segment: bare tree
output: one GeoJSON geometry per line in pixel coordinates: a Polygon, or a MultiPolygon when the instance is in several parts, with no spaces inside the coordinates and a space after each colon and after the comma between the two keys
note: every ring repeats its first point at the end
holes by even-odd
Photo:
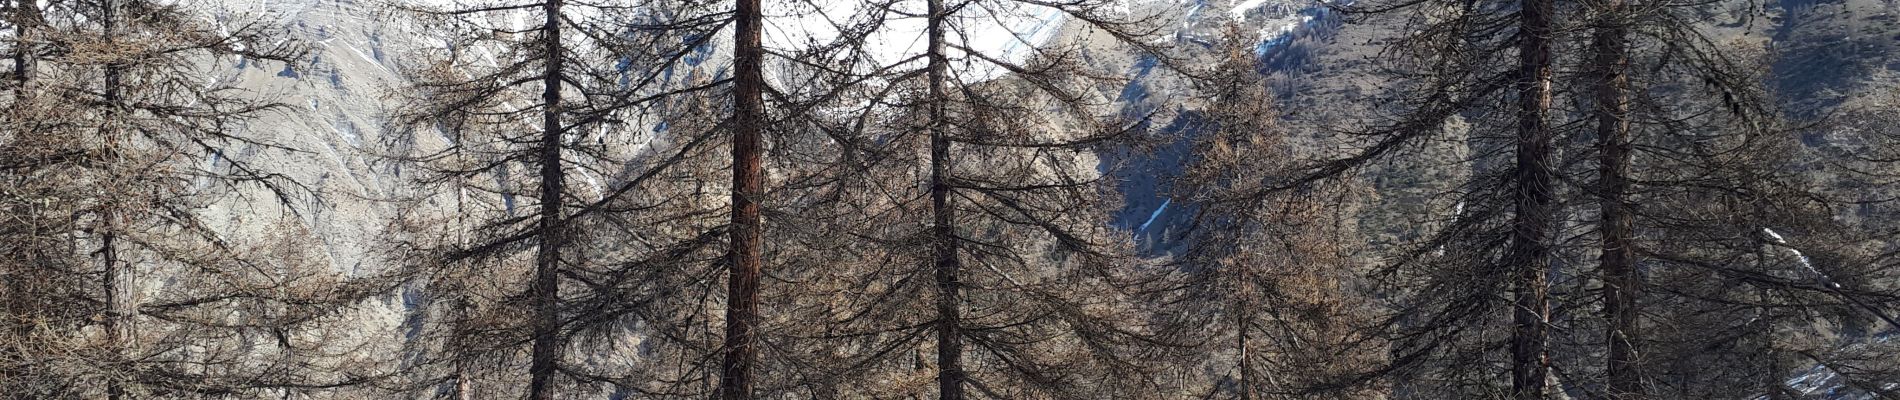
{"type": "Polygon", "coordinates": [[[20,249],[23,263],[7,267],[25,280],[9,280],[17,307],[9,307],[10,335],[25,345],[6,361],[20,369],[18,395],[30,397],[180,397],[225,394],[264,395],[362,382],[331,368],[312,339],[328,329],[318,324],[345,311],[345,305],[379,291],[380,282],[352,281],[310,254],[311,232],[298,229],[299,201],[314,193],[270,169],[253,154],[296,151],[237,127],[278,110],[279,104],[240,90],[229,77],[203,67],[238,57],[256,61],[290,62],[299,58],[300,48],[271,30],[269,20],[240,21],[222,29],[189,4],[115,1],[48,2],[44,8],[13,10],[33,14],[14,28],[32,32],[9,39],[15,58],[16,85],[3,153],[25,156],[7,170],[8,178],[40,181],[6,197],[25,217],[7,229],[34,247],[20,249]],[[220,217],[239,209],[257,212],[256,219],[291,222],[283,226],[244,226],[220,217]]]}
{"type": "Polygon", "coordinates": [[[815,377],[844,384],[815,384],[829,396],[903,396],[1036,398],[1123,395],[1162,396],[1175,388],[1158,377],[1162,358],[1187,351],[1188,345],[1169,342],[1169,325],[1141,300],[1158,294],[1166,270],[1143,267],[1125,236],[1106,224],[1117,203],[1101,200],[1117,184],[1095,169],[1096,153],[1139,138],[1145,115],[1122,119],[1114,98],[1099,95],[1127,83],[1118,72],[1142,59],[1172,66],[1177,62],[1152,43],[1160,23],[1137,15],[1117,14],[1108,2],[1043,3],[1004,1],[895,1],[868,4],[844,24],[847,37],[870,37],[862,44],[844,44],[857,64],[848,72],[866,79],[844,79],[845,113],[813,115],[822,132],[835,132],[847,152],[836,178],[875,198],[847,197],[824,207],[857,207],[840,228],[855,229],[841,247],[852,272],[824,278],[863,289],[835,288],[833,304],[823,305],[830,322],[807,343],[844,343],[860,355],[840,357],[810,349],[798,358],[842,359],[851,375],[879,377],[876,386],[852,382],[850,375],[815,377]],[[918,42],[918,51],[897,51],[875,47],[880,34],[918,42]],[[1106,67],[1082,64],[1084,57],[1112,60],[1106,67]],[[1083,36],[1109,41],[1084,45],[1083,36]],[[921,26],[921,32],[903,28],[907,21],[921,26]]]}
{"type": "Polygon", "coordinates": [[[1596,5],[1599,21],[1594,29],[1591,47],[1597,78],[1592,111],[1595,121],[1599,155],[1599,188],[1601,252],[1599,268],[1604,282],[1604,311],[1610,321],[1606,335],[1607,355],[1608,394],[1615,399],[1641,399],[1643,390],[1637,371],[1634,343],[1639,340],[1638,313],[1636,306],[1641,289],[1635,266],[1631,215],[1624,204],[1629,200],[1630,136],[1626,69],[1628,62],[1626,38],[1628,34],[1622,18],[1628,12],[1622,0],[1609,0],[1596,5]]]}
{"type": "Polygon", "coordinates": [[[1245,399],[1314,397],[1357,398],[1376,396],[1379,388],[1368,385],[1333,385],[1378,365],[1384,349],[1374,331],[1363,329],[1376,316],[1350,286],[1357,268],[1350,254],[1362,250],[1354,241],[1351,216],[1355,213],[1347,196],[1355,192],[1349,184],[1329,185],[1296,192],[1263,192],[1259,189],[1299,154],[1274,108],[1265,77],[1257,72],[1257,57],[1237,28],[1232,28],[1223,43],[1219,68],[1204,83],[1197,97],[1206,101],[1201,125],[1195,130],[1189,167],[1175,185],[1173,204],[1197,206],[1195,229],[1177,264],[1193,278],[1181,286],[1191,295],[1181,302],[1187,325],[1197,327],[1204,343],[1207,370],[1218,371],[1205,378],[1209,397],[1245,399]]]}
{"type": "Polygon", "coordinates": [[[763,22],[760,0],[735,0],[734,64],[732,164],[732,217],[726,315],[721,388],[722,398],[729,400],[752,399],[754,391],[752,376],[757,344],[754,331],[759,323],[759,284],[762,274],[763,225],[759,205],[764,196],[762,153],[763,126],[766,122],[763,98],[764,77],[762,64],[764,55],[761,35],[763,22]]]}
{"type": "Polygon", "coordinates": [[[621,5],[551,1],[409,11],[459,35],[449,48],[425,49],[430,60],[410,72],[420,81],[400,116],[404,133],[390,142],[392,162],[424,166],[416,195],[403,201],[464,203],[448,216],[439,209],[419,208],[403,223],[422,232],[480,232],[464,243],[411,239],[400,246],[421,251],[393,256],[418,268],[432,310],[417,310],[425,336],[411,346],[430,360],[411,369],[416,390],[442,384],[459,395],[512,391],[504,383],[522,375],[496,371],[491,365],[525,367],[529,397],[550,398],[599,390],[657,395],[702,396],[719,370],[704,367],[702,356],[720,352],[705,316],[716,279],[706,273],[723,265],[703,257],[728,229],[711,218],[724,205],[704,198],[717,171],[709,169],[717,132],[736,125],[710,122],[707,93],[735,80],[715,76],[705,59],[717,31],[732,24],[731,14],[707,4],[662,2],[621,5]],[[503,32],[496,26],[520,15],[540,22],[522,32],[503,32]],[[539,122],[525,135],[519,120],[531,116],[539,122]],[[442,220],[471,220],[469,225],[432,226],[442,220]],[[517,255],[530,247],[535,254],[527,267],[517,255]],[[523,344],[529,351],[524,366],[513,355],[523,344]],[[530,207],[516,207],[516,199],[536,199],[530,207]],[[526,325],[510,320],[518,315],[529,316],[526,325]],[[440,140],[421,134],[439,132],[440,140]],[[522,169],[535,171],[523,180],[522,169]]]}

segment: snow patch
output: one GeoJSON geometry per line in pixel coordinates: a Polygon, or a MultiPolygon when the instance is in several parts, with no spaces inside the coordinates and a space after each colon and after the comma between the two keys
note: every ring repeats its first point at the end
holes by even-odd
{"type": "Polygon", "coordinates": [[[1263,4],[1267,0],[1244,0],[1230,9],[1230,14],[1238,20],[1244,21],[1246,13],[1251,10],[1257,8],[1263,4]]]}
{"type": "MultiPolygon", "coordinates": [[[[1799,250],[1788,246],[1787,250],[1798,259],[1801,266],[1813,273],[1825,284],[1835,289],[1842,288],[1839,284],[1834,282],[1831,278],[1821,271],[1812,266],[1809,258],[1799,250]]],[[[1787,242],[1781,235],[1769,228],[1764,228],[1761,230],[1772,239],[1777,245],[1787,246],[1787,242]]]]}
{"type": "Polygon", "coordinates": [[[1158,206],[1156,210],[1152,212],[1148,219],[1137,228],[1137,232],[1143,232],[1147,230],[1149,226],[1155,222],[1167,209],[1171,203],[1171,199],[1164,199],[1164,202],[1158,206]]]}
{"type": "MultiPolygon", "coordinates": [[[[1069,15],[1060,8],[1024,3],[993,1],[978,1],[962,7],[950,17],[946,40],[986,57],[1012,63],[1024,62],[1033,53],[1033,49],[1054,37],[1069,15]]],[[[765,43],[768,47],[794,51],[838,40],[848,34],[858,34],[844,28],[880,12],[871,4],[847,1],[768,0],[765,6],[765,43]]],[[[864,35],[865,49],[877,64],[888,65],[911,59],[925,52],[928,22],[922,2],[905,2],[892,7],[892,12],[884,15],[883,27],[864,35]]],[[[948,55],[964,80],[990,80],[1006,71],[971,54],[951,48],[948,55]]]]}

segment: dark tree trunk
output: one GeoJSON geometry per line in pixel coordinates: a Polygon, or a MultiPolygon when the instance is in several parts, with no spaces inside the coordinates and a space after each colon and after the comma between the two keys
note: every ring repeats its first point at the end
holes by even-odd
{"type": "MultiPolygon", "coordinates": [[[[99,251],[105,276],[102,285],[106,309],[103,325],[108,345],[115,355],[123,356],[130,340],[130,313],[134,309],[130,295],[134,286],[129,269],[118,257],[117,234],[119,214],[114,209],[117,205],[108,198],[99,215],[103,233],[99,251]]],[[[118,136],[121,96],[121,78],[123,66],[115,60],[104,65],[102,96],[106,108],[102,131],[105,157],[113,157],[121,140],[118,136]]],[[[116,41],[117,5],[113,0],[101,1],[101,39],[109,47],[116,41]]],[[[118,400],[125,396],[123,384],[119,376],[115,374],[107,380],[107,399],[118,400]]]]}
{"type": "MultiPolygon", "coordinates": [[[[129,316],[125,313],[130,300],[126,295],[131,284],[126,269],[117,257],[116,236],[111,230],[117,227],[110,220],[117,218],[116,213],[108,211],[102,214],[101,218],[107,221],[99,253],[102,259],[105,276],[102,287],[106,298],[106,310],[103,329],[107,337],[108,346],[115,356],[123,356],[129,339],[127,333],[129,316]]],[[[107,399],[120,400],[125,394],[119,374],[114,374],[107,381],[107,399]]]]}
{"type": "MultiPolygon", "coordinates": [[[[17,108],[26,105],[26,99],[33,95],[28,87],[33,69],[34,48],[30,43],[31,27],[38,21],[37,0],[14,0],[9,11],[14,24],[13,73],[14,102],[17,108]]],[[[36,295],[27,295],[26,288],[38,274],[30,271],[7,271],[14,276],[8,283],[10,307],[18,312],[20,317],[37,319],[40,309],[36,295]]],[[[16,323],[11,333],[16,342],[8,345],[5,356],[11,359],[20,355],[31,332],[32,324],[16,323]]],[[[15,379],[12,372],[0,373],[0,379],[15,379]]]]}
{"type": "Polygon", "coordinates": [[[1516,192],[1512,242],[1506,265],[1514,270],[1514,302],[1512,348],[1513,366],[1512,387],[1515,399],[1544,399],[1548,370],[1548,310],[1549,227],[1554,214],[1553,191],[1554,177],[1551,169],[1552,133],[1547,119],[1551,102],[1551,50],[1553,0],[1524,0],[1520,14],[1520,60],[1517,92],[1519,105],[1514,182],[1516,192]]]}
{"type": "Polygon", "coordinates": [[[761,29],[762,13],[759,0],[736,0],[734,108],[732,150],[733,185],[730,258],[725,340],[720,392],[725,400],[751,399],[753,392],[753,367],[757,357],[755,329],[760,319],[758,307],[758,290],[762,267],[762,227],[759,202],[763,194],[762,157],[762,134],[764,123],[761,29]]]}
{"type": "Polygon", "coordinates": [[[1592,48],[1596,73],[1594,114],[1600,154],[1600,233],[1602,241],[1600,272],[1604,283],[1604,308],[1609,320],[1607,331],[1608,352],[1607,369],[1609,398],[1621,400],[1639,399],[1644,397],[1636,361],[1634,343],[1638,335],[1636,302],[1641,289],[1641,280],[1634,267],[1635,257],[1631,241],[1633,233],[1631,211],[1627,209],[1631,144],[1627,87],[1627,31],[1623,0],[1603,0],[1600,11],[1605,14],[1600,25],[1595,27],[1592,48]]]}
{"type": "MultiPolygon", "coordinates": [[[[1245,300],[1238,303],[1236,321],[1236,331],[1237,335],[1236,342],[1238,353],[1239,385],[1240,389],[1238,395],[1239,400],[1253,400],[1254,387],[1252,371],[1250,347],[1248,341],[1248,316],[1252,310],[1245,300]]],[[[1247,274],[1242,273],[1242,285],[1246,285],[1245,278],[1247,274]]]]}
{"type": "Polygon", "coordinates": [[[945,126],[947,97],[944,88],[948,76],[945,52],[945,9],[942,0],[929,0],[927,8],[928,18],[928,95],[927,99],[931,178],[930,186],[933,214],[932,237],[934,261],[934,275],[937,286],[936,310],[938,382],[941,400],[960,400],[964,398],[964,382],[967,377],[962,365],[963,337],[961,326],[960,267],[958,256],[958,239],[955,235],[954,212],[949,202],[951,164],[948,158],[950,143],[945,126]]]}
{"type": "Polygon", "coordinates": [[[564,172],[562,168],[562,100],[563,52],[560,27],[561,0],[548,0],[542,5],[545,19],[542,30],[546,64],[543,73],[543,96],[542,128],[537,157],[540,164],[539,223],[540,237],[531,292],[533,312],[532,334],[530,400],[552,400],[558,359],[561,351],[559,303],[559,272],[562,248],[566,238],[562,207],[562,194],[564,190],[564,172]]]}
{"type": "Polygon", "coordinates": [[[39,18],[39,12],[36,0],[15,0],[13,5],[14,31],[14,65],[13,78],[18,97],[24,97],[28,95],[27,88],[34,70],[35,52],[36,47],[32,42],[32,29],[37,25],[39,18]]]}

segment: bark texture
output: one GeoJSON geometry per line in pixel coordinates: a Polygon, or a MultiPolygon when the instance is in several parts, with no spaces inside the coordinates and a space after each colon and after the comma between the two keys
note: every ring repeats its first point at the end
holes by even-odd
{"type": "Polygon", "coordinates": [[[759,201],[763,194],[762,157],[762,140],[764,123],[761,28],[761,9],[759,0],[736,0],[734,110],[732,152],[733,183],[730,261],[728,279],[728,298],[720,391],[725,400],[750,399],[753,391],[753,365],[757,357],[755,330],[758,321],[759,281],[762,269],[762,227],[759,201]]]}
{"type": "Polygon", "coordinates": [[[1521,400],[1545,398],[1549,363],[1548,355],[1549,289],[1547,277],[1550,264],[1549,228],[1554,215],[1553,191],[1554,173],[1551,168],[1552,134],[1548,116],[1551,105],[1552,0],[1525,0],[1520,11],[1517,135],[1513,178],[1515,210],[1511,245],[1505,265],[1514,270],[1514,302],[1512,348],[1513,367],[1512,382],[1513,397],[1521,400]]]}

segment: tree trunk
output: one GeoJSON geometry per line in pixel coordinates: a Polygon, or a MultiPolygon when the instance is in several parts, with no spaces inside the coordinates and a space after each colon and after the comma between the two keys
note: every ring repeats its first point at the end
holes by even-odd
{"type": "MultiPolygon", "coordinates": [[[[111,231],[117,228],[115,223],[109,221],[117,218],[116,214],[109,211],[101,214],[101,218],[106,220],[106,232],[103,236],[100,250],[105,276],[102,287],[105,294],[106,311],[103,322],[103,330],[107,338],[106,342],[114,356],[124,356],[129,338],[129,315],[125,312],[130,302],[128,294],[131,284],[129,273],[117,257],[116,234],[111,231]]],[[[107,380],[107,399],[120,400],[125,394],[119,374],[115,372],[107,380]]]]}
{"type": "Polygon", "coordinates": [[[27,88],[34,70],[35,48],[31,41],[33,35],[31,29],[38,24],[39,12],[36,0],[15,0],[13,5],[14,31],[14,67],[13,76],[17,97],[24,97],[28,95],[27,88]]]}
{"type": "MultiPolygon", "coordinates": [[[[103,232],[100,251],[104,273],[103,287],[106,311],[102,322],[109,349],[115,356],[124,356],[130,341],[130,317],[135,308],[130,295],[135,284],[128,268],[118,257],[117,238],[120,217],[114,208],[118,206],[108,197],[100,214],[103,232]]],[[[104,65],[102,94],[106,109],[102,132],[103,156],[110,160],[118,151],[117,146],[120,142],[117,119],[120,115],[122,66],[116,59],[104,65]]],[[[101,5],[101,39],[108,47],[116,41],[117,4],[111,0],[104,0],[101,5]]],[[[107,380],[107,399],[118,400],[125,396],[121,375],[115,373],[107,380]]]]}
{"type": "Polygon", "coordinates": [[[465,369],[458,360],[457,372],[455,377],[456,385],[456,399],[461,400],[473,400],[472,391],[472,381],[467,377],[465,369]]]}
{"type": "MultiPolygon", "coordinates": [[[[469,348],[466,338],[456,334],[450,338],[450,348],[453,353],[455,400],[473,400],[473,383],[470,374],[469,348]]],[[[454,178],[456,191],[454,221],[457,248],[468,248],[470,244],[466,236],[469,230],[465,219],[470,215],[466,210],[467,176],[457,173],[454,178]]],[[[451,293],[449,316],[448,320],[458,323],[466,323],[468,311],[471,307],[467,298],[466,286],[458,277],[446,293],[451,293]]],[[[460,145],[454,146],[455,162],[466,162],[460,145]]],[[[457,262],[458,269],[466,269],[473,268],[467,260],[457,262]]]]}
{"type": "Polygon", "coordinates": [[[1597,76],[1594,113],[1600,154],[1600,233],[1602,241],[1600,271],[1604,285],[1604,308],[1609,321],[1607,329],[1608,355],[1607,366],[1609,398],[1621,400],[1640,399],[1644,397],[1636,361],[1634,343],[1638,335],[1636,302],[1641,289],[1641,282],[1634,265],[1632,215],[1628,208],[1629,174],[1631,145],[1627,87],[1627,23],[1624,19],[1624,0],[1602,0],[1603,22],[1595,28],[1592,49],[1597,76]]]}
{"type": "MultiPolygon", "coordinates": [[[[1251,353],[1248,341],[1248,316],[1251,310],[1243,299],[1236,309],[1236,325],[1238,357],[1239,381],[1240,389],[1238,395],[1238,400],[1253,400],[1254,386],[1252,379],[1251,353]]],[[[1246,284],[1243,277],[1242,285],[1246,284]]]]}
{"type": "Polygon", "coordinates": [[[560,27],[561,0],[548,0],[542,5],[545,19],[542,29],[546,63],[542,78],[544,87],[541,140],[538,145],[541,183],[540,191],[539,242],[531,293],[533,307],[530,400],[553,400],[553,382],[562,345],[559,335],[560,318],[558,277],[562,250],[566,236],[562,212],[562,194],[564,190],[564,175],[561,158],[562,120],[561,90],[563,71],[563,58],[560,27]]]}
{"type": "Polygon", "coordinates": [[[753,392],[753,365],[757,357],[755,329],[760,319],[758,308],[758,290],[762,267],[762,226],[759,201],[763,194],[762,157],[762,133],[765,120],[762,92],[764,84],[762,73],[763,51],[761,41],[762,12],[759,0],[736,0],[734,49],[735,67],[732,154],[733,181],[731,238],[725,341],[720,392],[725,400],[751,399],[753,392]]]}
{"type": "Polygon", "coordinates": [[[928,18],[927,35],[928,120],[931,176],[930,188],[933,214],[932,237],[934,261],[934,275],[937,287],[936,310],[938,382],[941,400],[963,400],[966,375],[962,365],[963,337],[961,328],[960,267],[953,209],[949,203],[951,165],[949,159],[950,140],[945,127],[947,97],[944,88],[948,79],[944,22],[947,16],[942,0],[929,0],[927,7],[928,18]]]}
{"type": "Polygon", "coordinates": [[[1549,228],[1553,215],[1553,173],[1551,169],[1552,135],[1548,120],[1551,98],[1551,51],[1553,0],[1525,0],[1521,8],[1518,90],[1519,110],[1514,183],[1517,188],[1510,255],[1505,264],[1514,270],[1514,302],[1512,347],[1513,369],[1513,397],[1522,400],[1545,398],[1548,373],[1548,310],[1549,228]]]}
{"type": "MultiPolygon", "coordinates": [[[[9,11],[14,24],[13,73],[14,106],[19,110],[28,105],[26,99],[32,96],[28,86],[33,69],[33,46],[29,44],[30,28],[37,20],[37,0],[14,0],[9,11]]],[[[26,321],[38,320],[38,316],[42,311],[36,294],[30,296],[25,289],[40,275],[35,271],[5,271],[13,277],[7,281],[9,317],[18,318],[12,330],[12,343],[7,343],[4,356],[9,360],[17,360],[26,351],[28,339],[32,332],[32,324],[26,321]]],[[[0,373],[0,378],[9,381],[16,378],[12,371],[0,373]]]]}

